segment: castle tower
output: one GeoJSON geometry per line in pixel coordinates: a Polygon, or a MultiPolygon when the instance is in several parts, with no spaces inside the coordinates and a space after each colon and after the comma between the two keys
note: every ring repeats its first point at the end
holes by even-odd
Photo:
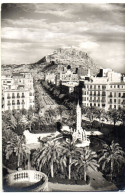
{"type": "Polygon", "coordinates": [[[80,133],[81,131],[81,118],[82,120],[81,115],[81,108],[79,104],[79,100],[76,108],[76,117],[77,115],[76,122],[76,132],[80,133]]]}

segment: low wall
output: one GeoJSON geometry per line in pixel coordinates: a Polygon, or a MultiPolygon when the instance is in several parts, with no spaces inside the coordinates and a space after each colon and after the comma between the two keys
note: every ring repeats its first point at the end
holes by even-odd
{"type": "MultiPolygon", "coordinates": [[[[48,177],[43,173],[38,171],[30,170],[25,170],[21,171],[18,171],[14,173],[10,174],[6,177],[6,182],[8,187],[11,188],[11,186],[14,190],[14,186],[18,184],[20,185],[21,191],[27,191],[31,192],[29,191],[35,192],[44,191],[48,191],[48,177]],[[27,183],[29,184],[28,187],[24,187],[23,183],[27,183]],[[22,187],[21,189],[21,185],[22,183],[22,187]],[[31,186],[30,184],[31,182],[31,186]]],[[[16,191],[18,191],[18,188],[16,188],[16,191]]]]}

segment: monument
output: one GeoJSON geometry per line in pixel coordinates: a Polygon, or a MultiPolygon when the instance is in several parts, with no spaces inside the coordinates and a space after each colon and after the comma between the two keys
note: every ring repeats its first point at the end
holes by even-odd
{"type": "Polygon", "coordinates": [[[87,137],[85,129],[84,131],[81,125],[82,119],[81,106],[79,104],[79,100],[78,103],[76,107],[76,128],[73,133],[72,135],[73,139],[73,142],[75,142],[77,147],[85,147],[90,145],[90,141],[87,137]]]}

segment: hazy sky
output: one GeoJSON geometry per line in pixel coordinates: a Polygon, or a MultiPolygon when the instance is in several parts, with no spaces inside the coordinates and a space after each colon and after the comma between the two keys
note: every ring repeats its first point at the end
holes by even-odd
{"type": "Polygon", "coordinates": [[[80,49],[88,53],[94,60],[98,65],[103,67],[110,68],[120,72],[125,71],[125,29],[125,18],[124,14],[125,8],[125,4],[75,4],[77,3],[69,4],[52,4],[48,3],[35,4],[32,3],[28,4],[21,3],[13,4],[2,4],[2,63],[7,64],[16,63],[14,64],[31,63],[35,62],[40,59],[45,55],[52,53],[56,48],[63,47],[75,47],[80,49]]]}

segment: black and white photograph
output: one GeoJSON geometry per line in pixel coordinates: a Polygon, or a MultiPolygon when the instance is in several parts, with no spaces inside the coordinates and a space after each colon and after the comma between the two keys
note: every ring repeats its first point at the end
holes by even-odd
{"type": "Polygon", "coordinates": [[[116,192],[125,190],[125,3],[83,3],[77,2],[49,3],[45,2],[37,3],[33,2],[17,3],[10,2],[1,4],[1,98],[2,164],[2,192],[116,192]]]}

